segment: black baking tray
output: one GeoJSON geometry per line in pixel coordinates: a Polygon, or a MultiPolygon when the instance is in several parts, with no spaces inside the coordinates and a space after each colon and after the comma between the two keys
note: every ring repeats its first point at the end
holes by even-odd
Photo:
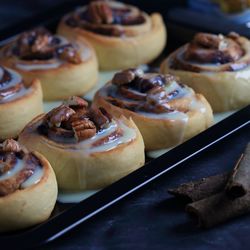
{"type": "MultiPolygon", "coordinates": [[[[85,200],[77,204],[73,204],[63,205],[57,204],[56,208],[50,219],[43,223],[29,229],[12,233],[4,234],[0,234],[0,242],[3,246],[7,245],[9,248],[34,247],[52,241],[95,215],[101,211],[115,203],[161,176],[168,173],[168,171],[191,158],[227,137],[233,133],[250,124],[250,105],[232,115],[226,119],[210,128],[186,142],[173,149],[159,158],[150,161],[144,166],[85,200]]],[[[1,32],[1,40],[7,39],[16,34],[26,29],[34,27],[38,25],[44,25],[53,30],[54,30],[58,21],[63,14],[71,10],[80,3],[84,5],[84,1],[72,1],[70,4],[68,3],[49,11],[33,19],[26,20],[20,25],[5,30],[1,32]],[[53,18],[50,17],[53,12],[53,18]]],[[[151,5],[143,3],[142,8],[150,12],[155,11],[151,5]]],[[[157,8],[165,17],[167,9],[161,8],[157,8]]],[[[177,46],[170,42],[170,48],[177,46]]],[[[142,1],[138,1],[137,5],[142,5],[142,1]]],[[[154,4],[154,6],[163,6],[154,4]]]]}

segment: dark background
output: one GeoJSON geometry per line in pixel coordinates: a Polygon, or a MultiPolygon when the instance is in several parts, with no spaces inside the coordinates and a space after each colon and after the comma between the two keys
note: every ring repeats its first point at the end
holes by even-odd
{"type": "MultiPolygon", "coordinates": [[[[75,6],[80,5],[89,1],[79,0],[24,0],[20,1],[16,0],[0,0],[0,29],[12,26],[12,25],[19,24],[19,22],[24,20],[28,18],[35,17],[40,14],[49,10],[52,8],[55,8],[54,14],[56,15],[57,9],[61,9],[60,5],[67,6],[75,6]]],[[[132,1],[134,0],[126,1],[126,0],[122,2],[134,3],[133,4],[144,5],[145,9],[158,10],[163,8],[166,9],[179,5],[185,5],[185,0],[158,0],[156,5],[154,1],[148,0],[142,0],[132,1]]]]}
{"type": "MultiPolygon", "coordinates": [[[[162,177],[81,225],[64,236],[47,245],[39,249],[141,249],[224,249],[249,249],[250,216],[246,216],[236,219],[210,230],[202,230],[197,228],[185,213],[183,204],[168,195],[166,190],[170,187],[173,187],[184,182],[222,172],[231,169],[234,163],[237,159],[248,141],[250,141],[250,127],[248,126],[235,134],[229,138],[182,165],[168,173],[162,177]]],[[[79,1],[66,0],[62,1],[56,0],[50,1],[46,0],[34,1],[0,0],[0,36],[4,36],[24,29],[23,23],[28,26],[32,26],[36,24],[33,20],[28,23],[25,20],[35,17],[36,21],[42,12],[51,13],[51,17],[55,17],[69,7],[73,8],[79,1]],[[65,7],[57,7],[59,3],[65,7]]],[[[158,10],[167,9],[176,5],[184,5],[185,1],[168,0],[156,1],[147,1],[127,1],[145,5],[145,9],[158,10]]],[[[174,38],[170,35],[168,41],[170,46],[176,43],[174,38]]],[[[184,35],[177,32],[177,36],[184,35]]]]}

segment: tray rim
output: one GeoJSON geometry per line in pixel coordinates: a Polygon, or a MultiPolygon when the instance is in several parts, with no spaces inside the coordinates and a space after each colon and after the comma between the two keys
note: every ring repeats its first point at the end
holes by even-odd
{"type": "MultiPolygon", "coordinates": [[[[250,104],[248,106],[236,112],[225,119],[209,128],[196,136],[174,148],[160,157],[152,160],[139,169],[126,176],[79,203],[77,203],[70,208],[49,219],[43,223],[19,233],[7,234],[0,234],[0,243],[4,244],[8,244],[9,247],[30,247],[44,244],[54,240],[100,212],[107,208],[156,179],[165,174],[172,169],[227,137],[233,133],[250,124],[250,104]],[[123,183],[127,183],[129,181],[129,185],[124,186],[123,183]],[[25,241],[28,237],[30,242],[25,241]],[[60,219],[64,217],[64,221],[60,219]],[[112,194],[110,197],[110,191],[112,194]]],[[[6,32],[7,35],[5,39],[11,38],[10,32],[6,32]]],[[[44,21],[38,18],[39,22],[31,26],[35,26],[44,21]]],[[[76,5],[79,1],[73,1],[76,5]]],[[[75,4],[71,3],[71,7],[75,4]]],[[[7,26],[6,30],[10,28],[7,26]]]]}
{"type": "Polygon", "coordinates": [[[121,179],[84,200],[79,203],[77,203],[70,208],[40,224],[32,228],[19,233],[9,235],[7,234],[0,235],[0,243],[7,244],[10,248],[17,247],[33,247],[43,245],[56,239],[77,226],[91,218],[100,212],[114,204],[143,187],[188,160],[236,132],[250,124],[250,104],[244,108],[218,123],[209,128],[196,136],[174,148],[163,155],[151,161],[139,169],[126,176],[121,179]]]}

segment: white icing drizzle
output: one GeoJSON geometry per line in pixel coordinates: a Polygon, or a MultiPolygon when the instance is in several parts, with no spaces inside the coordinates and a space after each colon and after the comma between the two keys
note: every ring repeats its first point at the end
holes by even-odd
{"type": "MultiPolygon", "coordinates": [[[[16,85],[16,84],[21,82],[22,80],[22,78],[20,74],[15,71],[8,68],[5,68],[6,71],[10,73],[11,78],[10,83],[9,81],[7,85],[3,84],[0,88],[0,90],[2,90],[7,89],[16,85]]],[[[0,68],[1,70],[0,75],[1,73],[0,78],[4,77],[3,76],[3,74],[4,72],[2,68],[0,68]]]]}
{"type": "Polygon", "coordinates": [[[249,71],[250,66],[246,67],[246,68],[242,70],[237,72],[235,76],[236,79],[243,79],[249,81],[250,77],[250,69],[249,71]]]}
{"type": "MultiPolygon", "coordinates": [[[[17,157],[17,161],[13,168],[1,175],[0,176],[0,181],[3,181],[13,177],[18,174],[18,173],[24,169],[25,165],[24,161],[22,159],[18,159],[17,157]]],[[[38,166],[36,166],[34,173],[27,179],[21,184],[21,188],[23,188],[23,189],[33,185],[39,182],[41,179],[43,175],[43,168],[38,166]]],[[[0,163],[0,169],[4,167],[5,164],[4,163],[0,163]]]]}
{"type": "Polygon", "coordinates": [[[2,100],[1,102],[0,100],[0,104],[2,103],[6,103],[17,99],[26,95],[31,92],[31,88],[22,88],[20,91],[11,95],[10,95],[2,100]]]}
{"type": "Polygon", "coordinates": [[[96,190],[78,191],[69,191],[59,190],[59,191],[58,195],[57,200],[62,203],[77,203],[81,201],[86,199],[99,191],[100,190],[96,190]]]}
{"type": "MultiPolygon", "coordinates": [[[[20,74],[15,71],[8,68],[5,68],[5,70],[9,72],[11,79],[7,84],[4,84],[0,85],[0,91],[3,90],[13,87],[17,84],[21,82],[22,80],[22,78],[20,74]]],[[[17,99],[29,93],[30,93],[31,89],[32,88],[28,88],[22,87],[20,91],[16,92],[13,93],[9,95],[4,98],[0,99],[0,104],[3,103],[9,102],[17,99]]],[[[0,78],[2,73],[2,78],[4,72],[2,68],[0,68],[0,78]]]]}
{"type": "MultiPolygon", "coordinates": [[[[151,158],[157,158],[164,154],[165,153],[171,150],[173,148],[166,148],[164,149],[163,149],[151,151],[146,152],[147,156],[151,158]]],[[[231,115],[237,111],[235,110],[233,111],[231,111],[219,113],[214,114],[214,122],[215,124],[230,116],[231,115]]]]}
{"type": "Polygon", "coordinates": [[[21,63],[16,63],[16,68],[27,71],[38,70],[44,70],[57,68],[64,63],[62,62],[64,61],[59,60],[55,62],[51,63],[40,63],[36,60],[34,60],[31,62],[35,64],[21,63]]]}
{"type": "MultiPolygon", "coordinates": [[[[53,58],[55,59],[43,60],[30,60],[32,61],[19,60],[15,65],[18,69],[26,71],[39,70],[44,70],[53,69],[57,68],[66,63],[68,61],[64,61],[59,58],[53,58]]],[[[91,52],[89,48],[85,45],[79,45],[75,43],[71,43],[76,49],[81,51],[80,54],[82,61],[86,61],[91,56],[91,52]]],[[[60,40],[60,42],[57,46],[62,46],[70,43],[66,38],[58,35],[54,35],[54,38],[56,38],[60,40]]]]}
{"type": "Polygon", "coordinates": [[[91,52],[89,48],[85,47],[81,53],[81,57],[82,61],[86,61],[89,57],[90,59],[91,53],[91,52]]]}
{"type": "Polygon", "coordinates": [[[195,98],[194,97],[189,105],[189,109],[192,110],[197,110],[201,113],[206,113],[207,110],[205,105],[200,101],[195,98]]]}
{"type": "Polygon", "coordinates": [[[172,148],[165,148],[163,149],[150,151],[146,152],[147,156],[150,158],[157,158],[169,151],[174,147],[170,147],[172,148]]]}
{"type": "MultiPolygon", "coordinates": [[[[142,111],[138,111],[135,113],[141,114],[141,115],[155,119],[162,119],[181,120],[185,122],[185,124],[188,120],[188,115],[182,112],[178,111],[168,112],[159,114],[151,112],[142,111]]],[[[185,86],[183,87],[176,82],[177,81],[172,81],[172,82],[166,85],[165,88],[166,94],[170,94],[172,92],[176,90],[178,91],[178,94],[171,99],[176,99],[184,97],[190,97],[192,98],[193,93],[191,89],[189,87],[185,86]]],[[[101,96],[107,97],[110,92],[113,92],[116,96],[116,91],[115,86],[114,86],[110,84],[108,85],[103,87],[99,92],[101,96]]],[[[200,102],[196,101],[195,96],[194,99],[191,103],[190,108],[191,109],[197,109],[197,107],[200,111],[203,107],[204,108],[200,102]]],[[[118,98],[125,101],[129,102],[129,101],[133,102],[133,100],[128,99],[121,96],[118,97],[118,98]]],[[[131,90],[136,93],[141,93],[136,90],[131,90]]]]}
{"type": "MultiPolygon", "coordinates": [[[[17,159],[17,162],[14,167],[2,175],[0,177],[0,181],[2,181],[10,178],[14,176],[20,172],[24,167],[25,166],[23,160],[19,159],[17,159]]],[[[0,169],[3,168],[4,164],[5,163],[0,163],[0,169]]]]}
{"type": "Polygon", "coordinates": [[[184,122],[185,124],[188,120],[188,115],[182,112],[177,111],[162,113],[158,114],[156,113],[140,112],[142,111],[138,112],[137,113],[150,118],[157,119],[161,119],[176,120],[180,120],[184,122]]]}
{"type": "MultiPolygon", "coordinates": [[[[187,63],[194,66],[199,67],[200,71],[201,71],[200,73],[207,75],[211,75],[216,74],[218,73],[217,68],[221,66],[226,67],[226,66],[231,64],[230,62],[228,63],[223,64],[219,63],[200,63],[190,60],[186,60],[184,57],[184,55],[187,45],[180,48],[180,49],[176,54],[177,59],[183,63],[187,63]]],[[[171,66],[173,63],[173,59],[175,58],[170,58],[170,62],[171,66]]]]}
{"type": "Polygon", "coordinates": [[[31,186],[36,184],[42,179],[44,172],[42,167],[36,167],[35,171],[34,172],[26,181],[22,183],[21,188],[23,188],[23,189],[31,186]]]}
{"type": "Polygon", "coordinates": [[[127,143],[133,140],[136,136],[136,132],[134,128],[130,128],[123,123],[124,122],[117,121],[113,121],[109,126],[108,128],[96,134],[96,135],[89,139],[83,141],[79,143],[80,148],[85,150],[82,151],[87,154],[95,153],[99,152],[108,151],[113,149],[118,146],[118,145],[127,143]],[[123,134],[112,140],[110,140],[99,146],[93,147],[92,145],[97,142],[97,141],[109,136],[110,135],[114,132],[115,132],[118,127],[122,128],[123,134]]]}

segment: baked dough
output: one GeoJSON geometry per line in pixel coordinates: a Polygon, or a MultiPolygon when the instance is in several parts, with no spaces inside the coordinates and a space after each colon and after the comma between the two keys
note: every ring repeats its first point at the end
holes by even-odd
{"type": "MultiPolygon", "coordinates": [[[[9,179],[6,179],[4,174],[0,176],[0,232],[6,232],[26,228],[35,225],[44,221],[50,216],[55,204],[57,196],[57,184],[55,174],[48,161],[42,155],[37,152],[28,153],[26,150],[21,152],[15,152],[18,148],[12,148],[10,152],[5,152],[5,155],[9,155],[14,154],[17,161],[15,168],[8,172],[9,179]],[[8,181],[12,183],[19,182],[19,179],[14,177],[21,174],[20,173],[26,167],[31,169],[31,164],[26,161],[25,165],[21,169],[19,165],[23,163],[26,156],[35,158],[39,165],[35,166],[35,170],[24,182],[14,184],[17,186],[16,190],[11,190],[8,186],[8,181]],[[19,158],[20,154],[25,155],[22,160],[19,158]],[[20,168],[18,172],[14,174],[16,168],[20,168]],[[7,184],[5,188],[3,187],[4,183],[7,184]],[[10,193],[3,195],[6,191],[10,193]]],[[[3,170],[5,162],[6,161],[0,162],[1,170],[3,170]]],[[[13,143],[13,140],[7,140],[8,144],[13,143]]],[[[0,157],[4,155],[2,149],[0,152],[0,157]]],[[[25,174],[29,174],[28,170],[25,174]]]]}
{"type": "Polygon", "coordinates": [[[71,101],[53,110],[46,115],[40,115],[27,125],[19,137],[19,141],[31,150],[36,150],[45,155],[50,162],[56,173],[59,188],[65,190],[90,190],[102,188],[121,178],[136,169],[144,165],[144,144],[140,133],[133,121],[121,116],[119,119],[112,119],[106,111],[100,110],[88,109],[86,105],[82,106],[81,102],[76,105],[71,101]],[[83,119],[82,113],[85,114],[83,119]],[[58,114],[63,114],[63,117],[58,114]],[[56,127],[52,124],[57,124],[56,127]],[[61,117],[58,121],[59,116],[61,117]]]}
{"type": "Polygon", "coordinates": [[[199,32],[190,44],[185,45],[174,52],[165,60],[163,62],[161,66],[161,73],[167,73],[174,74],[180,77],[181,81],[194,89],[198,93],[203,94],[211,105],[214,112],[223,112],[231,110],[238,109],[250,104],[250,43],[248,39],[232,32],[228,36],[205,34],[200,34],[199,32]],[[212,42],[208,45],[204,44],[204,40],[210,40],[212,42]]]}
{"type": "Polygon", "coordinates": [[[98,68],[96,56],[94,51],[90,44],[85,40],[70,42],[66,38],[55,35],[54,36],[44,29],[39,29],[21,34],[16,40],[3,47],[0,52],[0,62],[4,65],[13,69],[19,72],[28,83],[32,79],[37,78],[40,80],[43,91],[44,100],[50,101],[55,100],[61,100],[72,95],[82,95],[89,91],[97,83],[98,73],[98,68]],[[24,44],[27,38],[33,37],[34,41],[27,49],[24,44]]]}
{"type": "Polygon", "coordinates": [[[95,49],[97,54],[99,65],[102,70],[106,70],[123,69],[137,66],[144,63],[148,63],[158,57],[163,50],[166,44],[166,29],[160,13],[155,13],[149,15],[133,6],[113,1],[93,1],[87,6],[77,9],[76,11],[65,16],[61,21],[58,28],[58,33],[71,39],[87,39],[95,49]]]}
{"type": "Polygon", "coordinates": [[[35,79],[28,83],[29,87],[24,86],[28,82],[23,82],[22,77],[16,72],[10,69],[6,68],[0,66],[0,131],[0,141],[9,138],[15,138],[28,122],[32,120],[36,116],[43,112],[42,92],[39,80],[35,79]]]}
{"type": "Polygon", "coordinates": [[[93,106],[101,106],[108,110],[112,115],[117,116],[123,115],[133,120],[139,129],[143,137],[146,150],[152,150],[173,147],[199,133],[209,127],[213,121],[213,114],[210,106],[204,97],[199,94],[195,94],[193,90],[184,85],[179,83],[175,77],[169,75],[151,74],[144,74],[140,69],[131,69],[117,73],[112,80],[97,92],[94,98],[93,106]]]}

